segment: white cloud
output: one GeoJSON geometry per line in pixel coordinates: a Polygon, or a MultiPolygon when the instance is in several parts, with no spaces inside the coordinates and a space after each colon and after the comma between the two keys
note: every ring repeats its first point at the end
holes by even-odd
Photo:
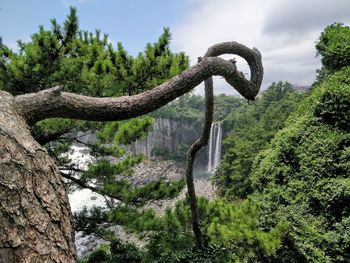
{"type": "MultiPolygon", "coordinates": [[[[190,56],[192,64],[196,63],[197,57],[202,56],[210,45],[225,41],[237,41],[249,47],[255,47],[259,49],[263,56],[264,73],[263,89],[275,81],[288,81],[295,84],[309,85],[314,81],[316,68],[320,68],[320,61],[316,56],[315,43],[320,33],[326,25],[337,21],[346,23],[350,23],[350,5],[349,0],[310,0],[306,1],[298,0],[218,0],[214,1],[206,0],[190,0],[189,9],[184,21],[173,27],[173,44],[176,50],[184,51],[190,56]]],[[[215,83],[217,93],[234,93],[233,89],[228,86],[222,79],[215,83]]],[[[240,59],[237,66],[244,72],[249,72],[248,66],[240,59]]]]}

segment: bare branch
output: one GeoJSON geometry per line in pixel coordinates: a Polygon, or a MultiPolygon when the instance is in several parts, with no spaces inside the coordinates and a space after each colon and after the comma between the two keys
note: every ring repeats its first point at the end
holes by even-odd
{"type": "MultiPolygon", "coordinates": [[[[250,68],[251,74],[250,83],[251,81],[252,87],[247,90],[251,90],[257,93],[253,96],[256,96],[260,88],[262,82],[263,76],[263,68],[261,60],[261,54],[256,48],[250,49],[243,45],[236,42],[222,42],[224,43],[216,44],[209,48],[204,57],[216,57],[225,54],[234,54],[239,56],[243,58],[247,61],[250,68]]],[[[235,86],[236,84],[235,80],[225,77],[226,81],[236,88],[240,94],[244,97],[248,99],[246,95],[244,95],[246,91],[240,88],[235,86]]],[[[241,83],[243,84],[242,88],[246,90],[245,84],[241,83]]],[[[233,78],[236,76],[232,76],[233,78]]]]}
{"type": "Polygon", "coordinates": [[[193,167],[196,154],[201,148],[207,144],[210,134],[210,130],[213,119],[213,81],[212,76],[205,81],[205,101],[206,109],[205,113],[204,126],[200,138],[193,143],[188,150],[186,160],[186,170],[185,172],[189,198],[189,202],[191,211],[192,226],[196,239],[196,244],[199,249],[203,249],[203,240],[200,226],[200,222],[194,184],[193,179],[193,167]]]}
{"type": "Polygon", "coordinates": [[[122,120],[142,115],[157,109],[194,88],[204,80],[214,75],[220,75],[244,97],[253,101],[259,90],[262,79],[263,70],[262,66],[260,53],[255,49],[250,49],[242,45],[235,42],[227,42],[211,47],[207,52],[206,57],[200,62],[171,79],[167,82],[151,90],[132,96],[125,96],[114,98],[95,98],[64,92],[58,87],[30,94],[20,95],[15,98],[18,108],[29,124],[32,124],[40,120],[53,117],[60,117],[85,120],[102,121],[122,120]],[[240,55],[247,60],[251,70],[251,81],[247,80],[241,72],[237,71],[235,63],[216,57],[208,57],[224,54],[224,53],[240,55]]]}
{"type": "MultiPolygon", "coordinates": [[[[211,77],[205,80],[205,103],[206,107],[203,131],[202,132],[200,138],[193,143],[188,150],[186,161],[186,180],[188,191],[192,220],[192,226],[196,239],[196,244],[199,249],[203,249],[203,240],[200,225],[195,189],[193,181],[193,166],[196,154],[201,148],[207,144],[210,135],[210,131],[213,119],[213,102],[214,98],[213,89],[213,78],[211,77]]],[[[247,85],[244,80],[236,87],[237,81],[241,80],[235,76],[224,76],[227,82],[234,86],[239,91],[241,95],[249,99],[252,94],[257,94],[260,88],[263,76],[263,68],[261,62],[261,56],[258,50],[254,48],[252,50],[236,42],[227,42],[215,45],[209,48],[205,55],[205,58],[208,57],[218,56],[224,54],[235,54],[244,58],[249,64],[251,72],[251,81],[247,85]]],[[[203,60],[202,58],[199,58],[199,62],[203,60]]],[[[240,75],[244,78],[243,74],[240,75]]]]}

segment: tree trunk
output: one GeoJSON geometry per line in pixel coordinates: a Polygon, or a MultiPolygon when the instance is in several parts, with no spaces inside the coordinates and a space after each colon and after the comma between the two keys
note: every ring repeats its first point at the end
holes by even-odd
{"type": "Polygon", "coordinates": [[[37,262],[75,262],[75,251],[73,221],[65,185],[57,168],[46,152],[33,138],[25,121],[17,111],[14,97],[7,93],[0,91],[0,218],[0,263],[37,262]]]}

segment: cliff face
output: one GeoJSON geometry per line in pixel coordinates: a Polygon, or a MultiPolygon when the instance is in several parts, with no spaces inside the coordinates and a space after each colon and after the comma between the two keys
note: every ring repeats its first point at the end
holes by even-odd
{"type": "Polygon", "coordinates": [[[198,138],[200,134],[195,129],[191,123],[187,122],[177,121],[165,118],[156,118],[153,126],[151,130],[148,134],[147,138],[141,140],[137,140],[132,144],[131,149],[134,153],[139,154],[143,154],[147,157],[150,158],[154,157],[154,149],[165,149],[172,153],[176,152],[178,146],[182,144],[190,145],[198,138]]]}

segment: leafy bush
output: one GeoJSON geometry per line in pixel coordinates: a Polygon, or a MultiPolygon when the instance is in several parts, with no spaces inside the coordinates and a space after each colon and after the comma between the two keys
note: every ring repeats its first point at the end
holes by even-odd
{"type": "Polygon", "coordinates": [[[288,83],[278,82],[272,84],[262,95],[256,102],[249,105],[244,104],[240,107],[233,110],[223,121],[222,125],[226,130],[230,130],[229,134],[223,142],[223,149],[224,155],[220,167],[213,178],[215,183],[219,186],[222,194],[232,198],[244,198],[252,192],[251,181],[251,173],[253,161],[256,156],[261,150],[266,149],[277,131],[283,127],[285,122],[288,117],[296,108],[302,96],[288,83]]]}
{"type": "Polygon", "coordinates": [[[117,263],[126,263],[124,262],[133,263],[137,263],[141,262],[142,253],[133,245],[130,243],[122,243],[120,240],[116,239],[112,241],[110,246],[111,258],[110,262],[117,263]]]}
{"type": "Polygon", "coordinates": [[[348,131],[350,131],[350,91],[349,87],[350,83],[350,67],[348,67],[343,70],[336,73],[323,83],[322,85],[327,87],[320,98],[315,108],[315,116],[319,117],[325,123],[336,126],[341,129],[348,131]]]}
{"type": "Polygon", "coordinates": [[[251,180],[254,193],[252,197],[259,205],[260,225],[264,228],[269,229],[276,226],[280,221],[287,221],[290,226],[289,232],[283,241],[282,248],[277,252],[276,257],[277,262],[343,262],[350,248],[350,209],[348,205],[350,201],[350,138],[348,134],[349,124],[349,96],[350,84],[348,80],[349,69],[343,69],[313,89],[309,97],[302,102],[297,112],[289,119],[285,128],[278,133],[268,149],[259,154],[255,161],[251,180]]]}
{"type": "Polygon", "coordinates": [[[158,225],[161,226],[150,238],[145,255],[145,262],[216,262],[220,263],[235,262],[258,261],[275,254],[281,243],[282,238],[286,231],[287,225],[282,222],[271,231],[265,231],[261,229],[258,224],[258,208],[252,201],[248,200],[239,205],[230,203],[226,200],[217,200],[209,203],[206,199],[198,199],[199,211],[205,243],[204,250],[198,250],[195,246],[195,242],[193,234],[191,230],[191,218],[188,204],[185,202],[178,203],[173,210],[167,210],[158,225]]]}
{"type": "Polygon", "coordinates": [[[141,263],[142,257],[142,252],[132,244],[126,242],[122,242],[118,239],[113,239],[109,245],[99,246],[99,248],[91,253],[86,260],[84,260],[80,263],[141,263]]]}
{"type": "Polygon", "coordinates": [[[316,48],[318,52],[322,57],[322,62],[323,66],[329,69],[334,70],[338,70],[345,66],[350,66],[350,27],[346,26],[341,23],[334,23],[334,24],[327,26],[321,34],[320,38],[316,44],[316,48]]]}

